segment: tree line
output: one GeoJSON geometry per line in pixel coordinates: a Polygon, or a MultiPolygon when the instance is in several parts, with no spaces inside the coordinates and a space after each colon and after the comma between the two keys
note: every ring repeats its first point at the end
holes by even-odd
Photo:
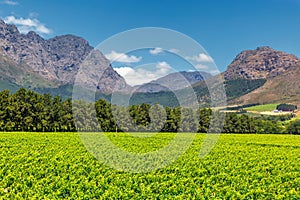
{"type": "Polygon", "coordinates": [[[102,99],[92,103],[80,100],[72,101],[70,98],[63,100],[58,96],[53,97],[49,94],[41,94],[22,88],[12,95],[7,89],[0,92],[0,131],[25,131],[48,132],[60,132],[93,131],[116,132],[128,131],[133,132],[137,131],[144,132],[200,132],[204,133],[209,132],[238,133],[285,133],[300,134],[300,124],[299,120],[293,120],[289,123],[285,122],[293,116],[287,116],[283,118],[277,118],[255,117],[244,114],[226,113],[213,110],[209,108],[202,108],[195,110],[190,108],[174,107],[163,107],[157,104],[152,105],[148,104],[132,105],[127,107],[114,105],[102,99]]]}

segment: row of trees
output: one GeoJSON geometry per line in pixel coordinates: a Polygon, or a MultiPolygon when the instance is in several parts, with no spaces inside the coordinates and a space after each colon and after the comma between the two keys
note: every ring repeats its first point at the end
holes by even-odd
{"type": "Polygon", "coordinates": [[[22,88],[14,94],[10,94],[9,90],[3,90],[0,94],[0,130],[3,131],[74,131],[75,129],[73,117],[72,112],[72,103],[70,99],[64,101],[58,96],[52,97],[51,95],[47,94],[42,95],[26,89],[22,88]]]}
{"type": "Polygon", "coordinates": [[[80,100],[76,101],[69,99],[63,100],[58,96],[53,97],[48,94],[39,94],[23,88],[13,94],[6,90],[0,92],[0,131],[39,131],[44,132],[49,131],[54,132],[59,131],[63,132],[80,131],[92,131],[117,132],[126,131],[177,132],[214,132],[235,133],[287,133],[300,134],[300,129],[299,122],[296,120],[285,126],[280,120],[274,119],[268,119],[261,117],[253,117],[246,115],[238,115],[235,113],[226,113],[221,112],[217,113],[208,108],[203,108],[196,111],[189,108],[185,108],[177,107],[173,108],[169,107],[162,107],[156,104],[152,106],[148,104],[134,105],[127,107],[116,106],[104,100],[99,100],[94,103],[85,102],[80,100]]]}

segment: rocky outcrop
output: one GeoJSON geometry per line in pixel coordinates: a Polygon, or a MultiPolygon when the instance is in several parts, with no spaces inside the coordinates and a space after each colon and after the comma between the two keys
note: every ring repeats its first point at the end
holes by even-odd
{"type": "MultiPolygon", "coordinates": [[[[21,34],[15,25],[6,24],[4,21],[0,20],[0,55],[8,58],[19,65],[23,64],[42,77],[50,81],[54,81],[63,84],[73,84],[76,75],[81,64],[90,53],[94,51],[92,46],[90,46],[88,42],[82,38],[72,35],[68,35],[58,36],[47,40],[32,31],[26,34],[21,34]]],[[[100,63],[101,63],[102,70],[107,71],[105,76],[102,76],[100,80],[90,85],[84,85],[82,86],[87,87],[99,85],[98,90],[108,92],[110,92],[112,87],[107,85],[113,82],[116,84],[114,88],[122,89],[129,87],[123,78],[112,69],[108,60],[99,52],[102,56],[98,57],[100,63]]],[[[98,73],[95,70],[94,73],[98,73]]]]}
{"type": "Polygon", "coordinates": [[[262,86],[236,99],[231,100],[228,104],[243,104],[258,103],[262,104],[271,103],[298,103],[300,95],[300,83],[299,79],[300,73],[300,60],[294,55],[275,50],[269,47],[260,47],[254,50],[249,50],[241,52],[228,67],[224,74],[225,79],[232,80],[237,78],[252,79],[264,79],[267,81],[262,86]]]}
{"type": "Polygon", "coordinates": [[[253,79],[268,79],[280,75],[284,73],[292,67],[296,66],[300,64],[300,60],[295,56],[291,54],[287,54],[287,53],[275,50],[269,47],[259,47],[254,50],[248,50],[244,51],[237,55],[237,56],[233,61],[228,67],[224,74],[224,79],[229,80],[238,78],[253,79]]]}

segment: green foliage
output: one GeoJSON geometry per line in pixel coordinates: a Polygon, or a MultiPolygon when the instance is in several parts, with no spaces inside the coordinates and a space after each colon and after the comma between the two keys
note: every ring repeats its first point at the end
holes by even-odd
{"type": "Polygon", "coordinates": [[[223,130],[221,130],[222,124],[222,117],[212,117],[212,115],[217,116],[225,115],[225,113],[218,111],[213,111],[208,108],[203,108],[196,110],[183,107],[162,107],[157,104],[151,106],[150,104],[132,105],[128,107],[113,105],[102,99],[95,102],[85,102],[81,100],[71,101],[71,99],[62,100],[59,96],[52,97],[50,94],[41,95],[32,91],[21,88],[14,94],[10,94],[8,90],[0,91],[0,131],[35,131],[42,132],[87,131],[122,132],[208,132],[241,133],[288,133],[280,123],[291,119],[294,115],[278,116],[261,116],[255,117],[247,114],[227,113],[223,130]],[[210,126],[213,124],[217,126],[210,126]]]}
{"type": "Polygon", "coordinates": [[[263,134],[276,134],[285,133],[285,130],[283,126],[279,123],[275,121],[259,120],[259,119],[255,121],[256,129],[256,133],[263,134]]]}
{"type": "Polygon", "coordinates": [[[260,104],[254,103],[256,104],[248,104],[236,106],[231,107],[227,107],[221,110],[243,110],[244,108],[251,107],[259,105],[260,104]]]}
{"type": "Polygon", "coordinates": [[[300,134],[300,119],[298,119],[291,121],[287,126],[287,132],[293,134],[300,134]]]}
{"type": "MultiPolygon", "coordinates": [[[[300,137],[292,135],[221,135],[216,146],[207,156],[202,159],[198,157],[205,135],[197,134],[194,141],[188,150],[178,159],[167,167],[147,173],[139,173],[121,172],[107,166],[98,161],[88,152],[77,134],[73,133],[11,133],[0,133],[0,193],[1,199],[300,199],[299,180],[299,149],[300,137]]],[[[107,133],[108,138],[113,138],[113,142],[127,151],[138,152],[144,152],[153,151],[166,145],[174,137],[175,133],[162,133],[146,139],[131,136],[131,134],[116,133],[107,133]]]]}
{"type": "Polygon", "coordinates": [[[254,80],[246,79],[242,79],[238,78],[240,79],[229,80],[225,82],[225,88],[228,101],[229,100],[231,100],[237,98],[246,94],[262,86],[266,81],[265,79],[258,79],[254,80]]]}
{"type": "Polygon", "coordinates": [[[171,108],[167,107],[166,110],[167,118],[163,130],[162,128],[162,132],[178,132],[180,124],[181,114],[181,108],[171,108]]]}
{"type": "Polygon", "coordinates": [[[212,110],[208,108],[203,108],[205,109],[200,109],[199,112],[199,125],[198,132],[205,133],[207,133],[209,129],[210,123],[212,112],[212,110]]]}
{"type": "Polygon", "coordinates": [[[41,95],[32,91],[21,88],[14,94],[10,94],[8,90],[3,90],[0,94],[0,130],[3,131],[74,131],[75,129],[73,117],[72,112],[72,103],[70,99],[64,100],[63,102],[59,96],[52,98],[49,94],[41,95]]]}
{"type": "Polygon", "coordinates": [[[139,105],[144,103],[146,104],[150,104],[152,105],[157,103],[161,105],[171,107],[175,107],[179,106],[179,103],[177,99],[175,94],[173,92],[169,92],[163,91],[162,92],[150,93],[134,93],[130,99],[129,105],[139,105]]]}
{"type": "Polygon", "coordinates": [[[245,110],[250,111],[264,112],[265,111],[271,111],[275,110],[278,104],[265,104],[263,105],[258,105],[250,107],[245,108],[245,110]]]}
{"type": "MultiPolygon", "coordinates": [[[[45,87],[33,88],[31,89],[41,94],[50,94],[53,96],[59,96],[64,100],[69,99],[67,98],[72,98],[73,90],[73,85],[65,84],[67,85],[61,85],[57,87],[45,87]]],[[[104,94],[100,92],[96,92],[95,94],[95,98],[98,99],[104,99],[108,101],[110,100],[111,96],[112,95],[106,94],[104,94]]],[[[87,89],[83,88],[77,86],[76,89],[80,91],[77,92],[81,94],[80,98],[90,94],[92,92],[87,89]]]]}
{"type": "Polygon", "coordinates": [[[282,121],[280,122],[282,122],[290,120],[295,117],[295,114],[291,113],[290,114],[278,115],[260,115],[259,118],[266,121],[270,121],[274,122],[274,123],[282,121]]]}
{"type": "Polygon", "coordinates": [[[293,111],[297,109],[297,106],[290,104],[279,104],[276,108],[277,110],[288,111],[293,111]]]}

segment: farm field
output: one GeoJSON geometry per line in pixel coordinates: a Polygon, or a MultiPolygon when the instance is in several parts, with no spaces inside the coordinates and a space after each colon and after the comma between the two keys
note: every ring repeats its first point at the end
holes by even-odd
{"type": "MultiPolygon", "coordinates": [[[[200,160],[198,156],[205,134],[197,134],[191,146],[179,159],[167,167],[147,173],[133,173],[117,171],[102,164],[91,155],[84,147],[77,133],[0,133],[0,198],[7,199],[33,198],[42,199],[55,199],[59,198],[74,199],[98,199],[102,198],[121,199],[194,199],[300,199],[300,137],[295,135],[253,135],[231,134],[221,135],[217,144],[210,154],[200,160]]],[[[146,139],[139,138],[123,133],[107,133],[114,143],[129,151],[140,152],[152,151],[161,148],[174,138],[175,133],[162,133],[146,139]]]]}
{"type": "Polygon", "coordinates": [[[263,104],[265,105],[261,105],[253,106],[245,108],[245,110],[250,111],[262,112],[267,111],[272,111],[276,109],[276,106],[279,104],[263,104]]]}

